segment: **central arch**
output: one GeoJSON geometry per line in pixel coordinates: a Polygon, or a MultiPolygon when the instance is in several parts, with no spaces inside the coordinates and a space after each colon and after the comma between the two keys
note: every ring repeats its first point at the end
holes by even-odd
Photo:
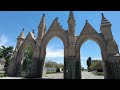
{"type": "MultiPolygon", "coordinates": [[[[42,40],[40,51],[40,60],[41,64],[40,69],[40,75],[42,78],[43,69],[45,62],[46,52],[46,48],[50,40],[54,38],[55,37],[59,38],[63,43],[64,47],[64,68],[65,70],[65,59],[67,56],[67,38],[64,31],[61,29],[56,30],[54,31],[50,31],[54,29],[50,29],[44,36],[42,40]]],[[[66,73],[64,70],[64,78],[65,78],[66,73]]]]}
{"type": "MultiPolygon", "coordinates": [[[[79,66],[75,66],[78,67],[81,65],[80,61],[81,63],[81,59],[80,56],[81,58],[80,53],[80,49],[83,43],[87,41],[87,40],[91,40],[97,43],[99,46],[101,50],[101,53],[103,64],[104,78],[108,77],[107,76],[105,62],[107,59],[107,51],[106,46],[103,39],[98,35],[100,34],[95,34],[91,35],[80,35],[77,40],[76,43],[76,50],[75,48],[76,52],[76,62],[79,63],[79,66]]],[[[81,77],[81,71],[80,73],[77,69],[76,72],[76,76],[77,74],[80,75],[80,79],[81,77]]],[[[80,69],[78,70],[81,70],[81,66],[80,69]]],[[[79,77],[79,76],[78,75],[78,77],[79,77]]]]}

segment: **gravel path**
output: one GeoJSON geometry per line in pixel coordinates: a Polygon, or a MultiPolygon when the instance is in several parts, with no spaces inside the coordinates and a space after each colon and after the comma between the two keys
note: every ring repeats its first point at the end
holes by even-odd
{"type": "MultiPolygon", "coordinates": [[[[82,74],[82,79],[104,79],[104,76],[97,76],[91,73],[92,72],[83,71],[82,74]]],[[[63,73],[57,73],[55,74],[46,74],[46,77],[43,77],[43,79],[63,79],[63,73]]],[[[24,79],[21,77],[0,77],[0,79],[24,79]]],[[[38,79],[39,79],[39,78],[38,77],[38,79]]]]}

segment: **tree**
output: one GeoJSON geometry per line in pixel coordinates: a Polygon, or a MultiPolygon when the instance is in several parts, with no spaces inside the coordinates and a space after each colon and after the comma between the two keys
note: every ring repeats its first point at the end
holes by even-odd
{"type": "Polygon", "coordinates": [[[5,73],[7,73],[7,68],[12,58],[13,52],[13,46],[5,47],[6,46],[1,46],[0,51],[0,58],[4,58],[6,60],[4,68],[5,67],[4,71],[5,69],[5,73]]]}
{"type": "Polygon", "coordinates": [[[81,71],[84,71],[84,67],[81,67],[81,71]]]}
{"type": "Polygon", "coordinates": [[[87,67],[89,72],[89,68],[91,65],[91,60],[92,62],[91,57],[89,57],[87,61],[87,67]]]}
{"type": "Polygon", "coordinates": [[[95,70],[103,72],[101,71],[103,71],[103,67],[102,62],[101,60],[93,60],[91,65],[90,68],[91,71],[95,70]]]}
{"type": "Polygon", "coordinates": [[[49,60],[45,63],[45,67],[52,67],[59,68],[63,68],[65,66],[61,63],[58,64],[57,62],[54,62],[50,60],[49,60]]]}
{"type": "Polygon", "coordinates": [[[32,47],[27,47],[25,50],[24,54],[23,63],[21,69],[22,69],[21,73],[22,73],[24,77],[29,76],[31,73],[32,60],[33,52],[31,48],[32,47]]]}
{"type": "Polygon", "coordinates": [[[45,63],[45,67],[56,67],[57,65],[57,63],[50,60],[49,60],[45,63]]]}

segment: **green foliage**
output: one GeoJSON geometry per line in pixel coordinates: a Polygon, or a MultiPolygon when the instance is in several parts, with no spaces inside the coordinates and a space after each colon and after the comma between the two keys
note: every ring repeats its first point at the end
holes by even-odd
{"type": "Polygon", "coordinates": [[[60,72],[60,68],[58,68],[57,67],[56,72],[60,72]]]}
{"type": "Polygon", "coordinates": [[[25,77],[30,75],[31,73],[32,60],[33,52],[31,48],[32,47],[27,47],[24,53],[23,63],[21,69],[22,69],[21,73],[23,74],[21,75],[25,77]]]}
{"type": "Polygon", "coordinates": [[[48,71],[45,73],[49,74],[53,73],[60,72],[60,68],[61,68],[63,72],[64,65],[60,63],[59,64],[50,60],[49,60],[45,63],[45,67],[50,68],[56,68],[56,71],[48,71]]]}
{"type": "Polygon", "coordinates": [[[90,68],[91,71],[95,70],[100,71],[104,70],[103,69],[102,61],[100,60],[93,60],[91,65],[90,68]]]}
{"type": "Polygon", "coordinates": [[[52,67],[59,68],[63,68],[65,66],[63,64],[59,64],[50,60],[49,60],[45,63],[45,67],[52,67]]]}
{"type": "Polygon", "coordinates": [[[6,60],[5,64],[4,68],[5,66],[5,74],[7,72],[7,68],[12,58],[13,52],[13,46],[5,47],[6,46],[1,46],[0,49],[0,58],[4,58],[6,60]]]}
{"type": "Polygon", "coordinates": [[[45,67],[56,67],[57,65],[57,63],[50,60],[45,63],[45,67]]]}
{"type": "Polygon", "coordinates": [[[81,67],[81,71],[84,71],[84,67],[81,67]]]}

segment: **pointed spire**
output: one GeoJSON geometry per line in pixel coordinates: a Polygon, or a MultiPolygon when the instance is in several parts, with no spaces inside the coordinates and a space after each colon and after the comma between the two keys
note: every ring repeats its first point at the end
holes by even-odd
{"type": "Polygon", "coordinates": [[[24,28],[23,29],[19,36],[17,37],[20,38],[25,39],[24,28]]]}
{"type": "Polygon", "coordinates": [[[86,20],[86,23],[88,23],[88,20],[86,20]]]}
{"type": "Polygon", "coordinates": [[[71,19],[75,24],[75,20],[74,16],[73,11],[70,11],[68,19],[68,23],[71,19]]]}
{"type": "Polygon", "coordinates": [[[101,13],[102,17],[101,26],[105,26],[112,25],[104,16],[103,12],[102,15],[101,13]]]}
{"type": "Polygon", "coordinates": [[[45,14],[43,14],[42,18],[38,27],[38,28],[42,27],[46,27],[45,18],[45,14]]]}
{"type": "Polygon", "coordinates": [[[89,34],[87,35],[94,34],[99,34],[97,32],[88,21],[87,19],[86,22],[82,31],[80,34],[81,35],[86,35],[89,34]]]}

